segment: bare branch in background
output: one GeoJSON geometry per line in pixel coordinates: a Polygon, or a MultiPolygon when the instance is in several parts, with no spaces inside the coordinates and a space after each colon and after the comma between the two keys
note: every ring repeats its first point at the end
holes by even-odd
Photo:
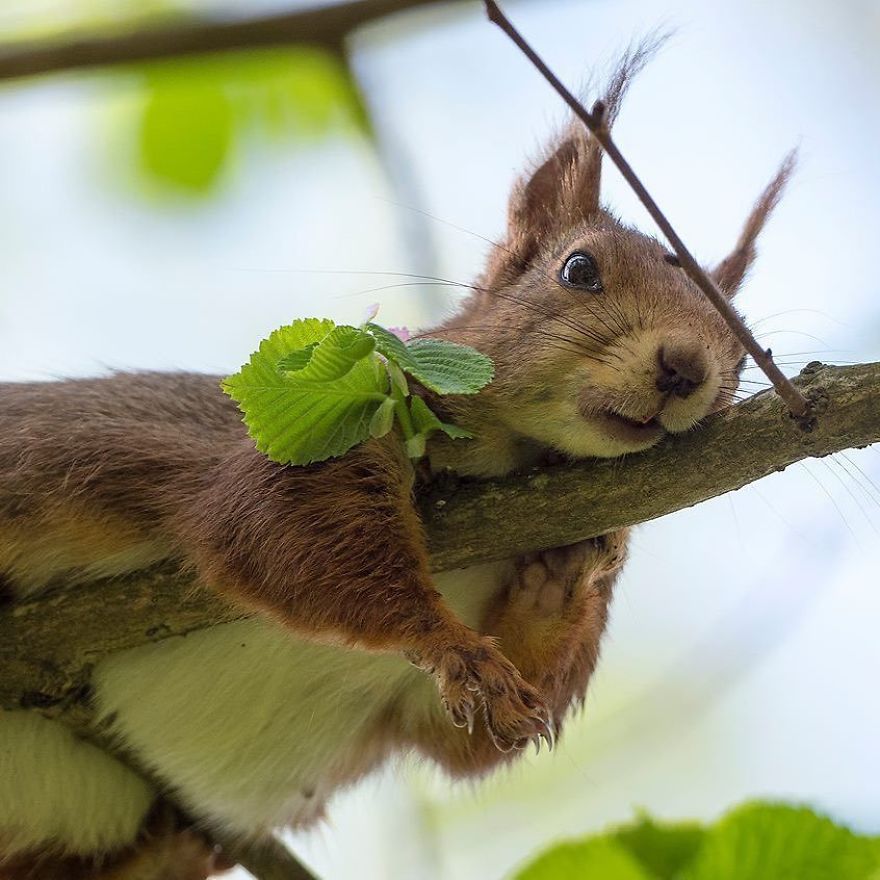
{"type": "MultiPolygon", "coordinates": [[[[605,122],[605,108],[602,102],[597,102],[592,112],[588,111],[554,74],[507,18],[494,0],[484,0],[489,19],[500,27],[526,56],[562,98],[576,116],[584,123],[615,165],[669,242],[679,259],[682,268],[718,311],[755,362],[770,380],[779,395],[786,403],[791,413],[800,419],[804,431],[813,428],[813,414],[808,401],[776,365],[769,350],[765,350],[757,341],[723,293],[695,259],[616,145],[605,122]]],[[[793,155],[786,161],[789,166],[793,163],[793,155]]]]}
{"type": "Polygon", "coordinates": [[[0,44],[0,80],[16,79],[54,72],[77,70],[226,51],[285,46],[304,43],[339,50],[347,36],[358,27],[391,14],[451,0],[355,0],[351,2],[265,16],[211,21],[205,20],[139,29],[126,33],[97,34],[76,38],[0,44]]]}

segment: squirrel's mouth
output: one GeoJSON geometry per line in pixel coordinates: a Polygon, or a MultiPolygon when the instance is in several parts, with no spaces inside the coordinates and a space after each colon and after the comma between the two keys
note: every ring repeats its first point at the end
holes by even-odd
{"type": "Polygon", "coordinates": [[[599,424],[606,435],[616,440],[641,446],[653,444],[667,432],[655,416],[644,420],[631,419],[611,410],[606,409],[591,416],[592,420],[599,424]]]}

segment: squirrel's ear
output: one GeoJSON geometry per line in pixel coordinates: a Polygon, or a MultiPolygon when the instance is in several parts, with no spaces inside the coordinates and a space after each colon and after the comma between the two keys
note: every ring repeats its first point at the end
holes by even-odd
{"type": "Polygon", "coordinates": [[[520,180],[514,188],[508,207],[508,242],[523,267],[532,259],[542,239],[576,222],[583,222],[584,218],[598,209],[598,168],[594,187],[582,172],[583,158],[591,152],[588,145],[589,135],[572,126],[555,145],[547,158],[529,175],[520,180]],[[580,200],[573,199],[575,189],[582,190],[580,200]]]}
{"type": "Polygon", "coordinates": [[[756,241],[770,215],[780,200],[786,184],[795,169],[797,153],[794,149],[784,159],[777,173],[758,199],[747,219],[734,250],[711,271],[711,275],[723,292],[732,297],[737,293],[756,256],[756,241]]]}
{"type": "MultiPolygon", "coordinates": [[[[508,233],[503,254],[495,255],[506,270],[517,269],[521,272],[535,255],[543,240],[550,236],[562,234],[586,222],[600,211],[600,195],[602,150],[581,121],[574,119],[560,137],[552,143],[545,158],[532,173],[525,176],[514,187],[508,210],[508,233]]],[[[656,33],[625,53],[616,66],[603,98],[606,124],[610,127],[617,117],[622,100],[632,80],[669,36],[656,33]]]]}

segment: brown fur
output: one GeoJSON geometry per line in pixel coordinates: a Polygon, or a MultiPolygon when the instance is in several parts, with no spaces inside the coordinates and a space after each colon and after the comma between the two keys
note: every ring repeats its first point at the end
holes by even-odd
{"type": "MultiPolygon", "coordinates": [[[[370,651],[400,652],[434,676],[454,728],[440,712],[412,718],[390,705],[377,729],[376,757],[413,745],[460,776],[480,775],[510,757],[530,740],[557,733],[570,707],[582,701],[598,655],[611,589],[625,555],[626,533],[517,560],[514,576],[495,599],[479,634],[461,623],[432,584],[421,525],[411,499],[412,475],[396,437],[365,443],[342,458],[307,467],[282,467],[265,459],[247,438],[234,405],[220,391],[216,376],[144,373],[56,383],[0,385],[5,428],[0,437],[0,576],[22,589],[40,589],[52,581],[118,570],[159,558],[178,560],[234,602],[269,615],[304,637],[370,651]],[[483,719],[469,736],[465,729],[479,710],[483,719]]],[[[579,125],[571,125],[551,147],[543,163],[514,187],[505,239],[493,248],[480,281],[457,316],[429,332],[476,346],[495,360],[496,380],[477,396],[432,401],[439,411],[474,430],[478,439],[468,443],[435,440],[429,445],[430,464],[477,476],[502,474],[539,460],[552,448],[565,455],[613,455],[650,446],[659,435],[637,442],[639,424],[660,420],[663,430],[682,431],[732,398],[744,352],[722,320],[654,239],[623,225],[599,205],[600,151],[579,125]],[[557,280],[568,253],[588,249],[600,267],[604,293],[568,289],[557,280]],[[580,445],[580,432],[592,434],[596,448],[580,445]],[[681,376],[694,387],[681,394],[681,376]]],[[[755,240],[792,167],[787,163],[758,202],[733,253],[716,268],[716,279],[733,296],[755,256],[755,240]]],[[[640,49],[623,60],[605,97],[610,125],[631,77],[650,53],[640,49]]],[[[116,866],[91,874],[70,866],[68,878],[149,880],[160,875],[116,866]]],[[[174,849],[181,840],[175,830],[153,838],[174,849]]],[[[24,868],[6,869],[9,879],[31,878],[24,868]]],[[[148,862],[157,849],[142,845],[138,853],[148,862]]],[[[202,852],[177,862],[204,865],[202,852]]]]}
{"type": "Polygon", "coordinates": [[[97,858],[64,857],[51,852],[24,854],[5,860],[0,856],[0,880],[204,880],[232,867],[198,831],[182,819],[172,807],[159,802],[147,818],[138,840],[133,845],[115,853],[103,854],[97,858]]]}

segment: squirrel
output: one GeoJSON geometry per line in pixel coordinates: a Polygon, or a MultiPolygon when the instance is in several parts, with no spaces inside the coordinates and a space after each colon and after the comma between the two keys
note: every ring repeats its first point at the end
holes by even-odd
{"type": "MultiPolygon", "coordinates": [[[[529,742],[554,741],[571,709],[582,703],[597,660],[612,588],[626,557],[626,529],[569,546],[431,576],[422,528],[412,500],[413,473],[396,437],[371,440],[339,458],[306,467],[284,467],[259,454],[215,375],[142,372],[90,379],[0,385],[0,579],[15,598],[171,561],[195,572],[199,581],[254,617],[119,653],[95,665],[92,698],[97,718],[205,827],[253,841],[283,825],[305,827],[320,819],[329,798],[396,754],[416,753],[460,778],[476,778],[518,757],[529,742]]],[[[477,395],[430,400],[440,415],[472,430],[475,440],[431,439],[426,452],[430,467],[473,477],[501,476],[559,454],[569,457],[615,457],[647,449],[668,434],[683,432],[732,401],[746,357],[732,331],[659,241],[624,224],[600,203],[601,148],[573,121],[511,190],[507,228],[458,313],[426,333],[471,345],[494,359],[496,379],[477,395]]],[[[0,713],[0,878],[195,880],[223,867],[194,829],[166,820],[157,791],[127,767],[52,720],[24,710],[0,713]]],[[[792,169],[787,161],[758,199],[732,252],[710,271],[722,291],[734,297],[754,259],[756,240],[792,169]]],[[[614,123],[624,92],[651,52],[643,47],[628,52],[617,65],[604,95],[608,124],[614,123]]]]}

